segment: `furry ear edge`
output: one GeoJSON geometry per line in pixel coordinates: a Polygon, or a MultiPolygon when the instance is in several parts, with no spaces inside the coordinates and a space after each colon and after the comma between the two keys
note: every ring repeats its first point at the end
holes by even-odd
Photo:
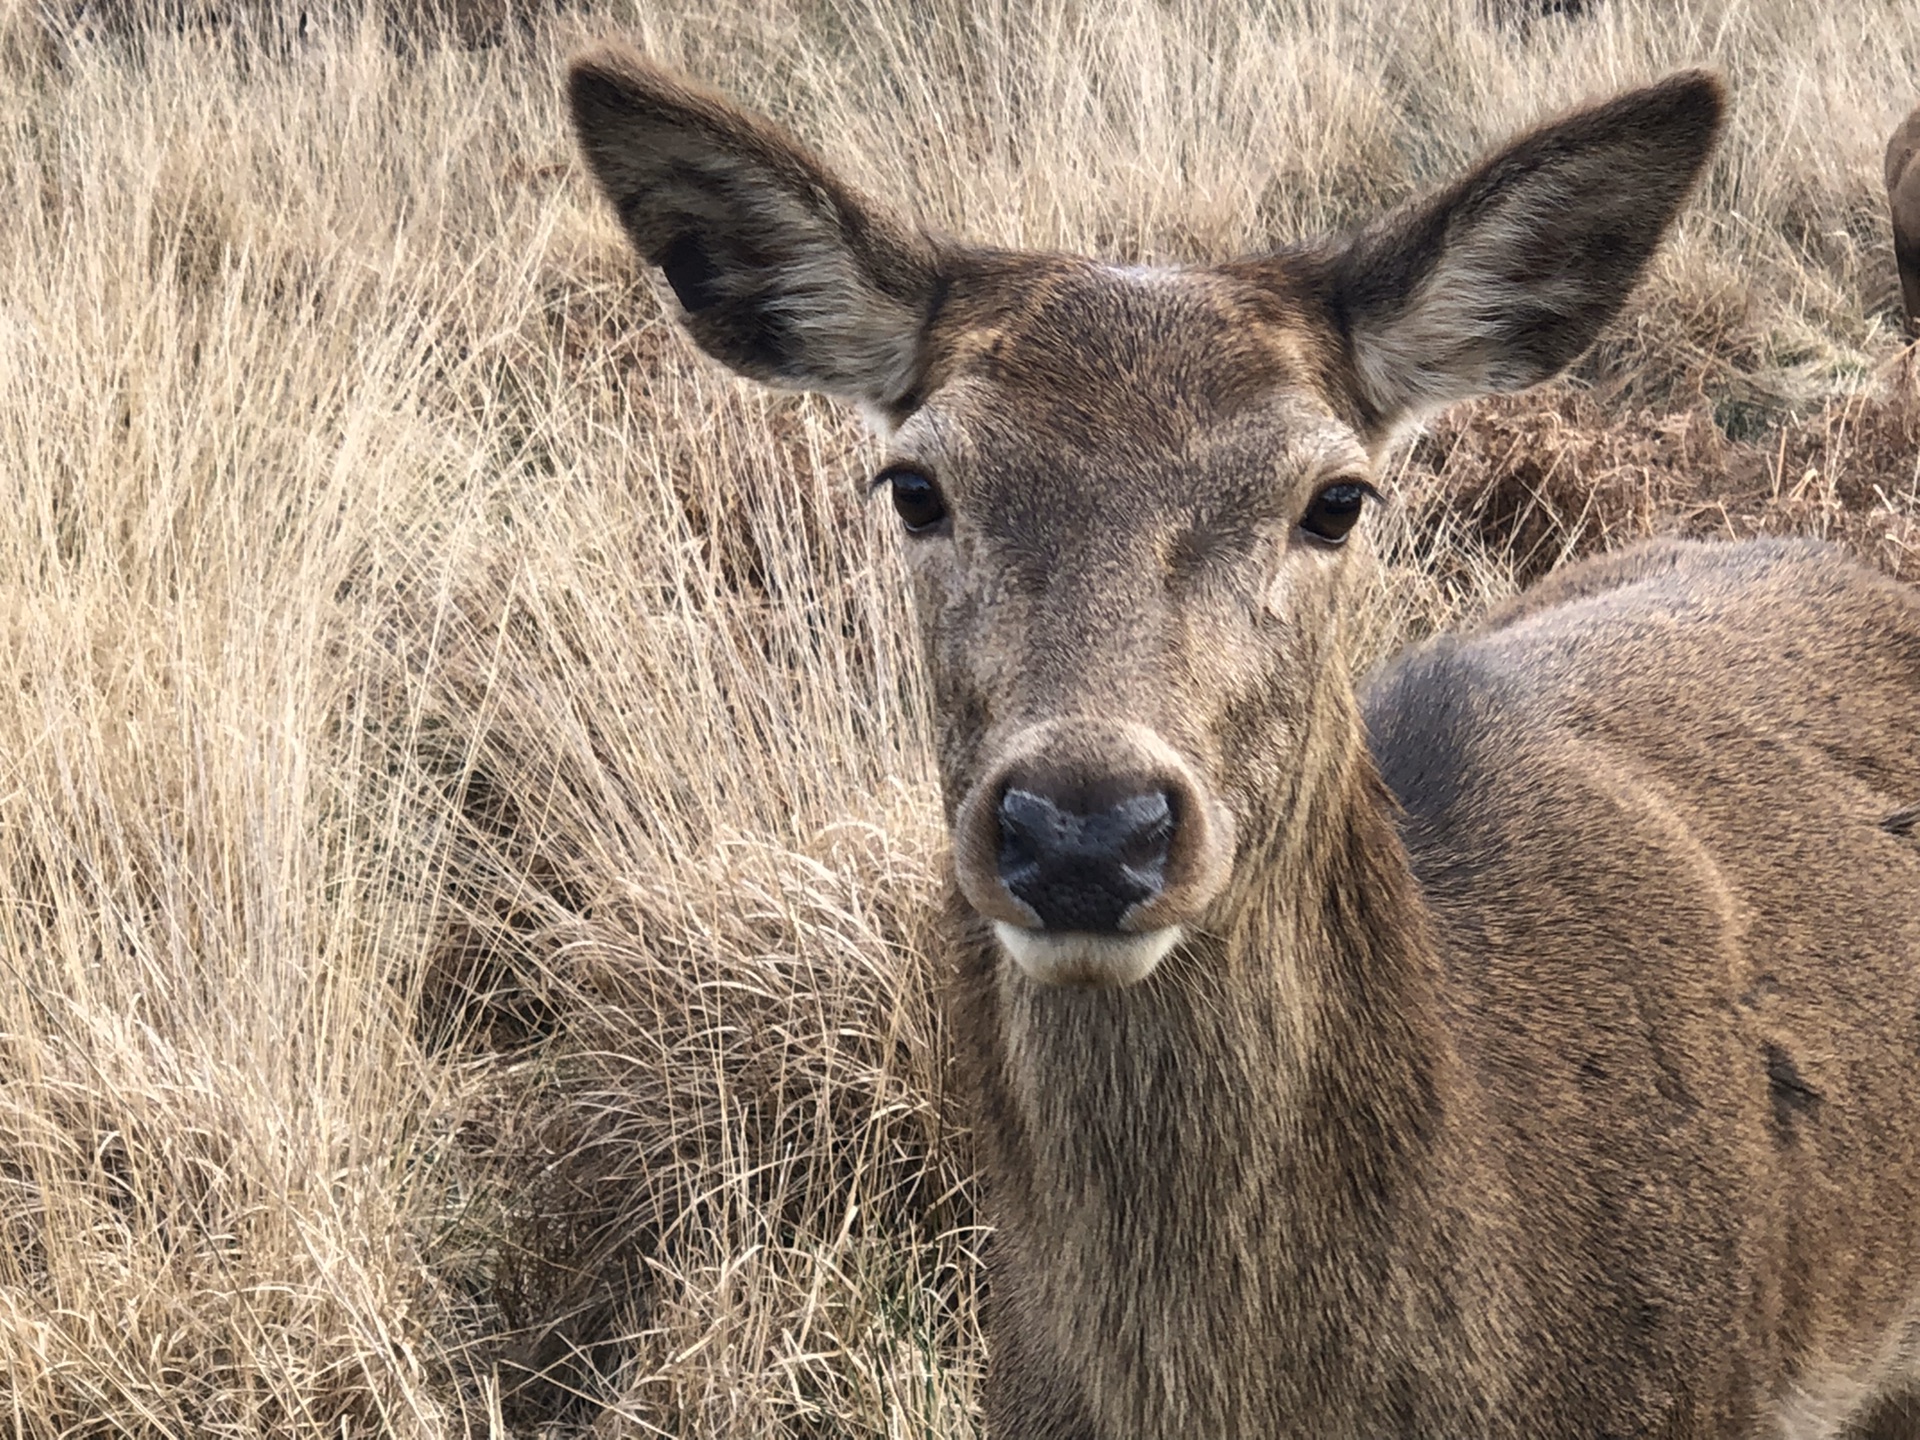
{"type": "Polygon", "coordinates": [[[1722,129],[1727,91],[1717,75],[1695,69],[1544,124],[1498,151],[1444,191],[1367,227],[1331,256],[1327,278],[1367,410],[1378,433],[1472,395],[1521,389],[1551,377],[1578,358],[1623,305],[1702,171],[1722,129]]]}
{"type": "Polygon", "coordinates": [[[575,130],[588,165],[639,253],[663,271],[694,339],[714,357],[746,376],[776,385],[817,391],[885,410],[913,390],[922,367],[922,337],[940,292],[939,255],[932,241],[863,198],[796,141],[765,120],[663,69],[625,46],[607,45],[577,57],[569,68],[568,95],[575,130]]]}

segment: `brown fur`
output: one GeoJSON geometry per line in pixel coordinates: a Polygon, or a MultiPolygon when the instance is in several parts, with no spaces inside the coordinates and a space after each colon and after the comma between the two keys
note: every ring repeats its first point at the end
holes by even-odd
{"type": "Polygon", "coordinates": [[[1920,329],[1920,167],[1913,163],[1915,154],[1920,151],[1920,106],[1890,136],[1885,158],[1885,178],[1888,191],[1896,261],[1901,282],[1906,322],[1910,333],[1920,329]]]}
{"type": "MultiPolygon", "coordinates": [[[[886,221],[789,140],[623,51],[579,61],[572,89],[587,156],[644,253],[677,256],[694,334],[746,372],[863,399],[891,422],[895,460],[938,480],[950,518],[904,543],[934,689],[955,851],[953,1014],[977,1112],[995,1240],[987,1424],[996,1440],[1300,1437],[1898,1436],[1920,1364],[1920,837],[1920,599],[1813,543],[1651,546],[1563,572],[1470,632],[1414,652],[1358,688],[1344,658],[1367,571],[1366,524],[1336,549],[1297,526],[1321,485],[1366,474],[1398,424],[1461,395],[1534,383],[1572,360],[1619,306],[1701,166],[1720,121],[1718,85],[1683,75],[1527,135],[1442,194],[1352,238],[1199,270],[1133,272],[1066,257],[981,252],[886,221]],[[1070,783],[1160,784],[1182,815],[1167,886],[1136,930],[1181,938],[1137,985],[1041,984],[1008,947],[1031,932],[995,876],[994,799],[1015,773],[1070,783]]],[[[1098,945],[1070,979],[1101,980],[1098,945]]]]}

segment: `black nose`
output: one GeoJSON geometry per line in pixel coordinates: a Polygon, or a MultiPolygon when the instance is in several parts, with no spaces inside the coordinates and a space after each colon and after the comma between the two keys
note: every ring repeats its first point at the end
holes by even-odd
{"type": "Polygon", "coordinates": [[[999,804],[999,876],[1009,892],[1032,909],[1047,930],[1113,933],[1129,907],[1160,895],[1176,822],[1168,796],[1160,791],[1136,794],[1087,814],[1024,788],[1008,788],[999,804]]]}

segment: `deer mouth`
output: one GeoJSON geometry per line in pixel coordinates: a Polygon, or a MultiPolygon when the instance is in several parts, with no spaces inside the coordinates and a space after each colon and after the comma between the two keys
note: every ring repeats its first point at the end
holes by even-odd
{"type": "Polygon", "coordinates": [[[1025,975],[1039,983],[1051,986],[1090,988],[1121,988],[1144,980],[1184,936],[1181,925],[1169,925],[1144,933],[1115,935],[1026,929],[997,920],[993,922],[994,933],[1003,950],[1025,975]]]}

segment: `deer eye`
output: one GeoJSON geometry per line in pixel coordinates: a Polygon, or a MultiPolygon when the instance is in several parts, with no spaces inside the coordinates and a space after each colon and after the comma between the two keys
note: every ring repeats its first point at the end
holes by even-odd
{"type": "Polygon", "coordinates": [[[939,525],[947,516],[946,506],[938,488],[928,475],[908,467],[890,467],[878,478],[889,485],[894,506],[908,531],[917,534],[927,533],[939,525]]]}
{"type": "Polygon", "coordinates": [[[1301,528],[1319,540],[1334,545],[1342,544],[1359,519],[1365,498],[1374,492],[1366,482],[1348,479],[1336,481],[1322,488],[1313,498],[1299,523],[1301,528]]]}

